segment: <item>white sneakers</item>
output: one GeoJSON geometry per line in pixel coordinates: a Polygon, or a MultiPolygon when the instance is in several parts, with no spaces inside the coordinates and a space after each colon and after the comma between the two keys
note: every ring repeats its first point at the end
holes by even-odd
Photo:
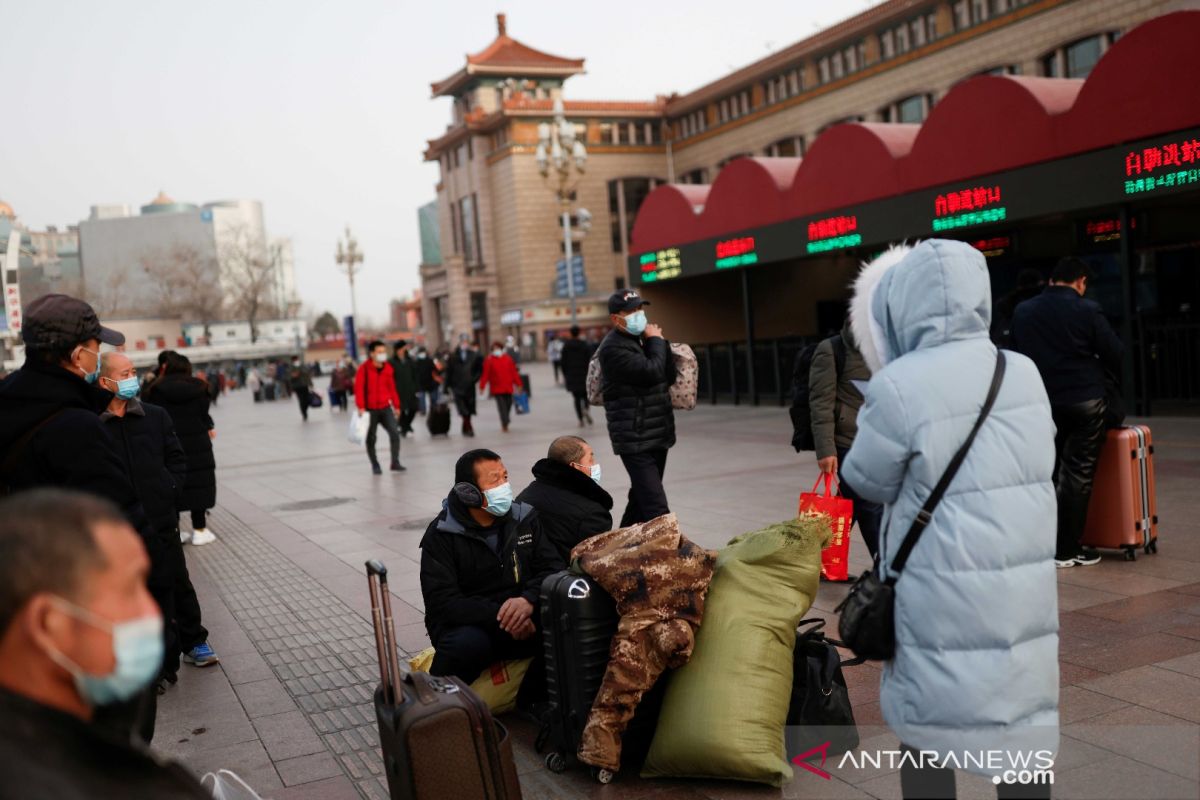
{"type": "Polygon", "coordinates": [[[206,529],[198,529],[191,533],[180,531],[181,543],[199,546],[215,542],[217,537],[206,529]]]}

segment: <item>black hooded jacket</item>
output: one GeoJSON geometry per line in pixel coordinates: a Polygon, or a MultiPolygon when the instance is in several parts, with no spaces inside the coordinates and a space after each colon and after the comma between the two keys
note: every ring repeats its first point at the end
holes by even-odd
{"type": "Polygon", "coordinates": [[[440,630],[467,625],[494,626],[501,605],[508,599],[521,596],[536,606],[542,581],[555,570],[537,550],[542,535],[537,512],[526,504],[514,502],[508,515],[497,522],[502,526],[497,555],[482,534],[483,529],[471,516],[467,507],[452,493],[443,504],[442,513],[430,523],[421,541],[420,581],[425,608],[426,628],[435,644],[440,630]]]}
{"type": "Polygon", "coordinates": [[[10,486],[14,491],[40,487],[68,488],[90,492],[105,498],[119,506],[129,521],[145,538],[151,533],[146,516],[118,450],[98,416],[114,396],[64,368],[28,358],[22,368],[0,382],[0,464],[5,463],[13,447],[19,444],[23,435],[52,416],[21,446],[12,470],[10,486]]]}
{"type": "Polygon", "coordinates": [[[173,420],[175,431],[187,457],[187,472],[181,505],[182,509],[205,510],[214,508],[216,496],[215,461],[212,442],[208,434],[215,426],[209,412],[210,400],[207,382],[198,378],[181,374],[170,374],[158,379],[146,390],[145,400],[165,409],[173,420]]]}
{"type": "Polygon", "coordinates": [[[676,377],[674,362],[668,341],[661,337],[643,339],[615,328],[605,337],[599,348],[603,396],[609,434],[615,455],[624,455],[671,448],[675,443],[675,425],[669,390],[676,377]]]}
{"type": "Polygon", "coordinates": [[[584,539],[611,530],[613,526],[611,511],[614,502],[612,496],[587,475],[572,467],[547,458],[537,462],[532,469],[535,480],[517,497],[518,501],[530,505],[538,512],[544,545],[542,549],[548,559],[553,559],[556,571],[568,568],[572,548],[584,539]]]}

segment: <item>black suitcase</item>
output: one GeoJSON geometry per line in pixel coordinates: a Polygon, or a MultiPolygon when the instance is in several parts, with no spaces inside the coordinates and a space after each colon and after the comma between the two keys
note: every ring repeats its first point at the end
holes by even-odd
{"type": "Polygon", "coordinates": [[[396,645],[386,567],[377,560],[366,562],[373,620],[381,672],[381,683],[375,693],[374,701],[385,770],[391,800],[522,800],[510,739],[506,728],[492,718],[487,705],[458,678],[432,676],[426,673],[401,670],[396,645]]]}
{"type": "MultiPolygon", "coordinates": [[[[545,758],[546,767],[555,773],[563,772],[576,758],[592,704],[599,690],[608,664],[611,641],[617,629],[619,618],[613,598],[590,578],[568,571],[562,571],[548,577],[541,587],[540,605],[546,679],[549,708],[538,741],[539,753],[548,742],[552,748],[545,758]]],[[[622,768],[640,769],[648,752],[665,690],[666,681],[664,675],[644,697],[622,739],[622,768]]],[[[606,784],[612,777],[607,771],[593,769],[593,774],[606,784]]]]}
{"type": "Polygon", "coordinates": [[[445,435],[449,433],[451,418],[449,407],[446,403],[437,403],[429,411],[427,415],[427,424],[429,432],[432,436],[445,435]]]}

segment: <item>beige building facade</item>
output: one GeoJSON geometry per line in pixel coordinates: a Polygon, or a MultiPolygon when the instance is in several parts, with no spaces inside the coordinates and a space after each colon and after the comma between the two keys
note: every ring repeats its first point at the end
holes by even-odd
{"type": "MultiPolygon", "coordinates": [[[[964,79],[988,72],[1082,79],[1122,32],[1163,13],[1200,6],[1199,0],[889,0],[692,92],[644,102],[571,101],[562,89],[568,78],[583,71],[583,61],[544,54],[509,37],[501,14],[497,39],[452,76],[433,85],[433,95],[454,98],[452,122],[442,136],[430,141],[425,157],[440,164],[437,204],[443,263],[422,266],[424,317],[431,344],[448,343],[464,332],[482,343],[513,333],[540,356],[549,336],[564,332],[570,323],[567,300],[554,296],[555,263],[563,254],[558,200],[536,165],[537,124],[550,120],[554,101],[560,98],[589,150],[587,172],[578,182],[573,209],[586,208],[594,218],[591,231],[574,245],[583,254],[588,286],[579,299],[579,324],[595,336],[608,324],[604,298],[627,283],[628,236],[641,200],[659,182],[712,183],[725,163],[742,156],[801,157],[823,129],[845,120],[920,124],[949,89],[964,79]]],[[[854,264],[830,259],[813,285],[828,286],[829,301],[842,297],[854,264]]],[[[720,309],[730,288],[714,277],[710,305],[720,309]]],[[[795,320],[779,321],[780,330],[815,334],[816,319],[797,330],[795,320]]]]}

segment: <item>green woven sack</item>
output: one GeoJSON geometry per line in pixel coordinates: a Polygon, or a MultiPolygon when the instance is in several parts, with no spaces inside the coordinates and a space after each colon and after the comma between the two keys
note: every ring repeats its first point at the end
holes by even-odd
{"type": "Polygon", "coordinates": [[[782,786],[792,779],[792,769],[784,754],[784,730],[793,678],[792,661],[797,623],[809,609],[818,589],[821,547],[830,534],[827,518],[806,516],[734,538],[719,554],[691,660],[671,674],[653,742],[642,772],[643,777],[683,777],[737,779],[782,786]]]}

